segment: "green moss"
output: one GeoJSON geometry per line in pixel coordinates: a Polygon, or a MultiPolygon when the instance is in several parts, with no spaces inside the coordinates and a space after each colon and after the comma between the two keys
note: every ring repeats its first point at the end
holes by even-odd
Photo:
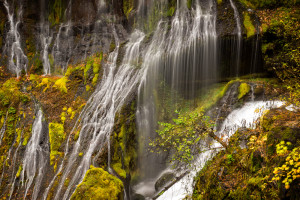
{"type": "Polygon", "coordinates": [[[283,6],[293,6],[300,3],[300,1],[298,0],[240,0],[241,3],[247,7],[254,8],[266,8],[268,9],[283,6]]]}
{"type": "Polygon", "coordinates": [[[53,4],[50,4],[50,13],[48,18],[52,25],[56,25],[60,23],[62,21],[63,17],[64,8],[62,0],[55,0],[53,4]]]}
{"type": "Polygon", "coordinates": [[[238,99],[241,99],[242,98],[250,92],[251,88],[247,83],[241,83],[239,87],[239,92],[238,99]]]}
{"type": "Polygon", "coordinates": [[[206,89],[203,93],[205,95],[201,95],[201,96],[197,101],[197,103],[198,107],[193,111],[198,113],[202,111],[206,111],[216,104],[226,93],[232,84],[233,84],[240,81],[238,80],[232,80],[225,84],[223,83],[219,84],[215,84],[206,89]]]}
{"type": "Polygon", "coordinates": [[[28,134],[28,133],[24,135],[24,138],[22,144],[24,146],[26,146],[29,140],[30,134],[28,134]]]}
{"type": "Polygon", "coordinates": [[[51,82],[49,78],[43,78],[41,82],[41,83],[38,84],[37,87],[45,87],[43,91],[44,92],[48,89],[50,88],[51,84],[51,82]]]}
{"type": "Polygon", "coordinates": [[[75,134],[74,136],[74,140],[77,141],[80,135],[80,130],[78,130],[75,134]]]}
{"type": "Polygon", "coordinates": [[[10,79],[9,79],[4,83],[0,89],[0,101],[3,107],[7,107],[8,105],[17,104],[19,103],[21,93],[19,89],[20,85],[18,81],[16,79],[12,78],[10,79]]]}
{"type": "Polygon", "coordinates": [[[64,126],[63,124],[57,123],[49,123],[49,133],[50,147],[51,151],[50,156],[51,165],[53,165],[55,160],[57,160],[57,156],[62,156],[63,153],[58,151],[60,148],[65,139],[64,126]]]}
{"type": "Polygon", "coordinates": [[[254,9],[255,7],[250,1],[246,0],[239,0],[246,8],[250,8],[254,9]]]}
{"type": "Polygon", "coordinates": [[[167,13],[167,16],[172,17],[174,14],[176,10],[176,7],[174,6],[172,7],[170,7],[167,13]]]}
{"type": "Polygon", "coordinates": [[[112,139],[112,167],[121,178],[126,178],[127,174],[134,174],[136,169],[137,158],[136,147],[137,149],[136,138],[135,110],[136,108],[134,100],[132,103],[123,107],[119,114],[116,118],[116,122],[117,122],[114,126],[114,136],[110,139],[112,139]]]}
{"type": "Polygon", "coordinates": [[[73,111],[72,107],[69,107],[67,111],[68,115],[72,121],[72,119],[74,119],[76,113],[77,112],[73,111]]]}
{"type": "Polygon", "coordinates": [[[90,85],[86,85],[86,90],[88,93],[91,89],[91,86],[90,85]]]}
{"type": "Polygon", "coordinates": [[[271,52],[274,48],[274,44],[272,43],[265,43],[267,44],[262,44],[262,53],[265,54],[266,54],[269,49],[271,52]]]}
{"type": "Polygon", "coordinates": [[[66,120],[66,112],[62,112],[61,115],[61,120],[62,124],[64,124],[66,120]]]}
{"type": "Polygon", "coordinates": [[[61,145],[65,138],[64,127],[64,125],[59,123],[50,123],[49,126],[49,135],[51,151],[58,151],[61,145]]]}
{"type": "Polygon", "coordinates": [[[134,8],[134,0],[123,0],[123,11],[125,15],[127,18],[128,19],[131,12],[134,8]]]}
{"type": "Polygon", "coordinates": [[[17,136],[16,141],[15,147],[16,146],[20,145],[18,144],[20,143],[22,130],[19,128],[17,128],[16,131],[17,136]]]}
{"type": "Polygon", "coordinates": [[[66,93],[67,93],[68,90],[66,85],[68,81],[67,77],[63,77],[59,79],[54,83],[54,87],[61,91],[61,92],[66,93]]]}
{"type": "Polygon", "coordinates": [[[88,77],[88,73],[91,68],[93,65],[93,60],[89,60],[86,65],[84,69],[84,74],[85,82],[85,84],[88,77]]]}
{"type": "Polygon", "coordinates": [[[95,74],[95,75],[92,81],[92,85],[95,86],[96,86],[96,85],[98,81],[99,74],[95,74]]]}
{"type": "Polygon", "coordinates": [[[251,20],[250,16],[246,11],[244,14],[244,25],[247,31],[247,38],[249,38],[255,35],[256,30],[251,20]]]}
{"type": "Polygon", "coordinates": [[[222,0],[217,0],[218,5],[220,5],[222,2],[222,0]]]}
{"type": "Polygon", "coordinates": [[[191,9],[193,0],[187,0],[187,5],[188,9],[191,9]]]}
{"type": "Polygon", "coordinates": [[[103,168],[96,168],[92,166],[91,167],[87,172],[82,183],[78,185],[74,193],[71,198],[71,200],[75,200],[96,199],[104,199],[115,200],[122,199],[123,197],[123,183],[118,179],[102,169],[103,168]]]}
{"type": "Polygon", "coordinates": [[[126,171],[122,168],[122,164],[120,163],[116,163],[114,164],[113,164],[112,168],[116,171],[119,176],[125,179],[126,177],[126,171]]]}
{"type": "Polygon", "coordinates": [[[116,45],[114,41],[112,41],[110,45],[110,52],[114,51],[116,47],[116,45]]]}
{"type": "Polygon", "coordinates": [[[23,169],[21,164],[18,169],[18,171],[16,175],[16,178],[19,178],[22,171],[23,169]]]}

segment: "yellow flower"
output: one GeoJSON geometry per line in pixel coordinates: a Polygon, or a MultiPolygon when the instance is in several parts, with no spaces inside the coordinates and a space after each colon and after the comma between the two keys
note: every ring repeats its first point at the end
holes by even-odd
{"type": "Polygon", "coordinates": [[[287,189],[287,191],[290,187],[290,185],[289,184],[285,184],[285,189],[287,189]]]}

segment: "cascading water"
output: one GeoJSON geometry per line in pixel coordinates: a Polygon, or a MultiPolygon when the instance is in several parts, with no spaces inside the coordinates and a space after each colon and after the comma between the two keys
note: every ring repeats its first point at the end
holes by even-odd
{"type": "Polygon", "coordinates": [[[32,131],[32,135],[30,140],[27,145],[24,156],[23,161],[21,176],[21,181],[24,185],[25,182],[25,190],[24,199],[26,199],[27,194],[30,188],[33,184],[34,187],[32,197],[33,200],[37,200],[41,184],[45,171],[45,167],[49,156],[47,151],[45,150],[45,146],[42,146],[44,141],[42,127],[43,114],[41,109],[39,109],[35,120],[33,124],[32,131]],[[34,179],[35,180],[34,185],[33,183],[34,179]]]}
{"type": "MultiPolygon", "coordinates": [[[[126,52],[121,66],[117,67],[117,60],[119,49],[119,41],[116,33],[114,34],[116,39],[116,48],[109,56],[101,84],[97,87],[80,116],[73,130],[74,131],[80,127],[81,129],[79,137],[77,141],[74,145],[70,153],[67,145],[65,155],[68,163],[62,163],[59,172],[62,171],[63,164],[66,164],[62,173],[62,177],[55,195],[54,199],[69,199],[71,194],[74,192],[76,186],[83,178],[93,160],[93,154],[98,151],[100,151],[104,148],[106,144],[110,147],[110,134],[113,128],[115,115],[122,107],[125,101],[137,86],[142,74],[140,70],[138,70],[137,66],[140,54],[140,45],[144,38],[145,37],[143,33],[135,30],[126,46],[126,52]],[[64,183],[67,177],[70,177],[70,182],[65,191],[62,191],[64,183]],[[83,157],[78,156],[79,152],[83,152],[83,157]]],[[[49,188],[44,195],[44,199],[46,199],[49,191],[49,188]]],[[[109,154],[108,165],[110,168],[110,156],[109,154]]]]}
{"type": "MultiPolygon", "coordinates": [[[[18,190],[24,187],[24,199],[27,199],[27,194],[32,187],[32,192],[31,199],[35,200],[38,199],[41,185],[46,171],[45,170],[48,162],[49,154],[49,147],[48,136],[44,135],[43,122],[44,119],[42,111],[39,107],[32,127],[32,135],[27,145],[22,162],[21,167],[22,171],[18,172],[20,174],[21,188],[19,185],[18,190]]],[[[10,195],[9,199],[13,198],[13,193],[15,189],[16,179],[18,178],[16,174],[15,177],[12,176],[11,184],[10,195]]],[[[20,141],[13,158],[13,162],[15,163],[16,157],[19,149],[21,145],[20,141]]]]}
{"type": "Polygon", "coordinates": [[[0,146],[2,144],[2,140],[6,129],[6,123],[8,115],[8,112],[7,112],[4,120],[2,126],[0,130],[0,146]]]}
{"type": "Polygon", "coordinates": [[[55,39],[51,54],[53,58],[54,62],[55,67],[59,67],[64,71],[65,71],[67,66],[69,63],[72,53],[72,43],[74,42],[71,36],[72,34],[72,22],[71,18],[72,10],[72,0],[70,0],[68,5],[64,13],[65,18],[68,19],[64,22],[60,24],[58,32],[55,39]],[[64,46],[61,45],[64,44],[64,46]]]}
{"type": "MultiPolygon", "coordinates": [[[[201,5],[200,1],[196,1],[192,12],[189,12],[185,3],[178,1],[176,13],[172,21],[170,30],[168,30],[168,23],[164,21],[160,21],[151,43],[146,53],[143,65],[146,71],[139,88],[139,92],[137,118],[137,123],[140,140],[139,141],[140,148],[139,157],[139,170],[141,174],[140,183],[134,187],[135,192],[144,196],[150,197],[155,194],[154,184],[157,177],[165,167],[165,158],[152,153],[148,151],[150,139],[154,139],[157,126],[157,109],[155,103],[158,99],[156,90],[160,82],[163,81],[170,85],[173,91],[177,91],[187,97],[191,98],[196,96],[199,89],[217,78],[217,49],[217,37],[215,29],[215,16],[213,10],[215,6],[213,1],[209,1],[207,5],[201,5]]],[[[176,102],[176,95],[171,99],[176,102]]]]}
{"type": "Polygon", "coordinates": [[[240,18],[239,13],[236,6],[233,1],[234,0],[229,0],[230,2],[230,4],[234,12],[234,17],[236,21],[237,40],[236,49],[236,76],[240,75],[239,74],[240,61],[241,53],[242,35],[241,21],[240,18]]]}
{"type": "Polygon", "coordinates": [[[41,3],[40,25],[40,38],[42,49],[42,53],[41,51],[42,56],[44,73],[45,75],[49,75],[51,74],[49,56],[49,48],[52,41],[52,35],[51,37],[49,22],[46,21],[46,19],[45,14],[47,13],[46,10],[46,4],[45,0],[42,0],[41,3]]]}
{"type": "Polygon", "coordinates": [[[21,23],[22,16],[23,12],[22,3],[21,1],[18,11],[18,12],[15,16],[14,12],[14,8],[12,8],[10,4],[5,0],[4,5],[6,9],[10,26],[9,32],[7,34],[5,47],[4,52],[6,52],[9,57],[9,69],[16,74],[17,78],[18,77],[22,74],[21,73],[23,69],[27,74],[27,69],[28,61],[27,57],[24,53],[21,44],[21,36],[18,30],[21,23]]]}

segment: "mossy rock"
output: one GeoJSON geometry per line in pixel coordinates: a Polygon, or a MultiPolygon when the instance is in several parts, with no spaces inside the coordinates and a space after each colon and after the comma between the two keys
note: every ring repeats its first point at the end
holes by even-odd
{"type": "Polygon", "coordinates": [[[241,83],[239,87],[239,92],[238,99],[241,99],[250,92],[251,88],[250,87],[247,83],[241,83]]]}
{"type": "Polygon", "coordinates": [[[105,171],[101,168],[96,168],[92,166],[91,167],[87,172],[82,183],[78,185],[76,189],[74,194],[72,195],[71,200],[84,200],[88,199],[99,200],[118,200],[123,199],[123,185],[122,181],[111,175],[109,173],[105,171]]]}

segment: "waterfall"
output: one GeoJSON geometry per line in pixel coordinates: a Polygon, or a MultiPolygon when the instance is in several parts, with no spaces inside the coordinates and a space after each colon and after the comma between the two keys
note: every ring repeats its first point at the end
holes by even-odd
{"type": "Polygon", "coordinates": [[[6,123],[8,116],[8,112],[7,112],[4,120],[2,126],[0,130],[0,146],[2,143],[3,137],[6,130],[6,123]]]}
{"type": "Polygon", "coordinates": [[[40,108],[37,113],[36,118],[33,124],[32,130],[32,134],[31,138],[26,147],[25,154],[23,159],[22,170],[20,178],[23,185],[25,182],[25,190],[24,198],[25,200],[29,189],[33,183],[34,190],[33,188],[32,200],[37,200],[38,196],[41,184],[45,171],[45,167],[47,163],[47,157],[49,157],[48,152],[44,150],[43,141],[44,140],[43,135],[42,127],[43,114],[40,108]],[[33,182],[35,178],[34,185],[33,182]]]}
{"type": "MultiPolygon", "coordinates": [[[[136,193],[150,197],[155,193],[154,183],[160,173],[165,167],[166,162],[165,158],[152,153],[148,151],[150,139],[154,139],[157,126],[157,109],[155,103],[158,99],[156,91],[159,84],[162,80],[170,86],[173,91],[177,91],[188,98],[196,97],[199,89],[209,83],[214,82],[217,77],[217,36],[215,26],[216,17],[214,11],[215,3],[209,0],[208,4],[202,5],[196,0],[194,9],[189,13],[185,3],[177,2],[177,9],[174,17],[171,23],[171,28],[168,27],[168,22],[161,20],[158,25],[146,54],[143,65],[146,71],[140,84],[139,89],[137,117],[137,122],[139,138],[139,168],[141,175],[140,182],[134,189],[136,193]]],[[[175,104],[177,97],[176,95],[172,97],[175,104]]]]}
{"type": "Polygon", "coordinates": [[[41,0],[41,5],[40,24],[40,38],[42,49],[42,53],[41,51],[43,63],[44,75],[49,75],[51,74],[49,56],[49,47],[52,41],[52,37],[50,35],[50,26],[48,21],[46,21],[46,16],[45,18],[46,10],[46,5],[45,0],[41,0]]]}
{"type": "MultiPolygon", "coordinates": [[[[59,29],[55,39],[54,42],[51,54],[53,58],[55,67],[60,67],[63,71],[65,71],[69,63],[73,51],[72,44],[74,42],[71,36],[72,34],[72,22],[71,18],[72,10],[72,0],[70,0],[66,9],[64,13],[65,18],[67,19],[66,22],[62,22],[59,27],[59,29]],[[61,45],[64,44],[64,46],[61,45]]],[[[54,69],[57,70],[56,68],[54,69]]]]}
{"type": "Polygon", "coordinates": [[[240,63],[241,51],[242,35],[241,21],[240,18],[239,13],[236,6],[235,5],[233,1],[234,0],[229,0],[230,2],[230,4],[234,12],[234,16],[236,21],[237,27],[237,35],[236,58],[236,76],[240,75],[239,74],[240,63]]]}
{"type": "MultiPolygon", "coordinates": [[[[54,199],[61,199],[65,200],[70,198],[70,195],[74,192],[75,188],[83,179],[85,174],[93,160],[93,154],[98,151],[102,151],[106,144],[110,148],[110,134],[113,128],[115,115],[122,107],[128,97],[134,92],[142,75],[143,70],[139,70],[137,64],[139,63],[140,51],[140,46],[145,36],[142,32],[136,31],[131,35],[130,39],[125,48],[126,50],[124,58],[120,66],[117,66],[117,60],[119,53],[120,43],[117,35],[114,30],[116,48],[109,56],[102,80],[102,81],[90,98],[72,131],[74,131],[80,128],[80,134],[78,139],[70,152],[67,146],[64,159],[67,159],[67,164],[63,167],[64,162],[61,166],[58,173],[62,172],[62,176],[56,193],[54,199]],[[70,177],[69,185],[62,195],[62,190],[66,177],[70,177]],[[81,152],[83,152],[83,156],[81,157],[77,155],[81,152]]],[[[48,187],[43,199],[46,199],[49,191],[48,187]]],[[[108,165],[110,168],[110,155],[109,153],[108,165]]]]}
{"type": "Polygon", "coordinates": [[[27,69],[28,61],[27,57],[24,53],[21,44],[21,36],[19,32],[18,31],[19,25],[21,24],[22,14],[23,14],[22,1],[20,4],[17,15],[14,14],[14,8],[10,7],[9,3],[5,0],[4,3],[7,13],[10,26],[9,32],[7,34],[5,48],[5,52],[8,54],[9,58],[9,64],[8,66],[11,71],[15,73],[18,78],[21,74],[23,69],[27,74],[27,69]]]}

